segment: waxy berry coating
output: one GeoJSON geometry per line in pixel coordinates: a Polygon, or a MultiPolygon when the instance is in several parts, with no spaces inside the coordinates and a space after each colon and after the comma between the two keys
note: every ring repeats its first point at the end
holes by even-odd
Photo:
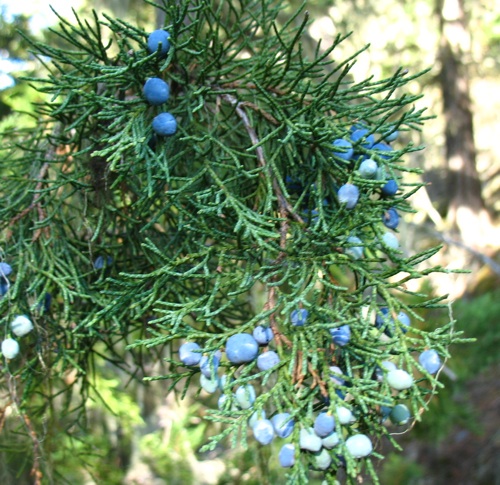
{"type": "Polygon", "coordinates": [[[432,349],[423,351],[419,357],[419,362],[425,370],[431,374],[433,374],[437,372],[441,366],[441,361],[438,353],[432,349]]]}
{"type": "Polygon", "coordinates": [[[272,330],[270,327],[266,327],[259,325],[253,331],[253,336],[257,342],[261,345],[266,345],[273,339],[274,335],[272,330]]]}
{"type": "Polygon", "coordinates": [[[200,347],[197,343],[193,342],[186,342],[180,346],[179,351],[179,358],[184,365],[191,366],[197,365],[201,362],[202,354],[203,353],[199,352],[200,347]]]}
{"type": "Polygon", "coordinates": [[[291,415],[288,413],[278,413],[271,418],[271,422],[272,422],[276,435],[281,438],[287,438],[293,431],[295,423],[293,419],[291,419],[291,415]]]}
{"type": "Polygon", "coordinates": [[[396,181],[393,179],[391,179],[386,182],[386,184],[382,187],[381,191],[384,196],[393,196],[397,193],[398,189],[398,185],[396,181]]]}
{"type": "Polygon", "coordinates": [[[161,57],[165,56],[168,52],[170,48],[170,41],[169,43],[170,34],[164,30],[160,29],[152,32],[148,37],[147,46],[148,44],[148,50],[152,53],[157,52],[159,48],[161,42],[161,47],[159,53],[161,57]]]}
{"type": "Polygon", "coordinates": [[[16,357],[18,354],[20,349],[17,341],[11,338],[6,338],[8,339],[3,340],[1,346],[1,350],[4,357],[8,359],[12,359],[16,357]]]}
{"type": "Polygon", "coordinates": [[[353,156],[354,152],[352,145],[349,141],[342,139],[336,139],[333,143],[334,150],[333,150],[336,157],[346,160],[350,160],[353,156]]]}
{"type": "Polygon", "coordinates": [[[368,456],[373,450],[373,446],[369,438],[365,435],[361,434],[357,434],[350,437],[346,440],[345,444],[347,449],[351,455],[355,458],[360,458],[368,456]]]}
{"type": "Polygon", "coordinates": [[[274,367],[280,362],[280,358],[278,354],[274,351],[268,351],[259,355],[257,359],[257,366],[260,371],[266,371],[274,367]]]}
{"type": "Polygon", "coordinates": [[[333,416],[328,413],[325,412],[318,414],[314,422],[314,430],[317,435],[323,438],[330,434],[334,431],[335,427],[335,420],[333,416]]]}
{"type": "Polygon", "coordinates": [[[338,199],[340,204],[345,204],[347,209],[353,209],[356,205],[358,201],[359,197],[359,191],[358,186],[348,183],[340,187],[338,191],[338,199]]]}
{"type": "Polygon", "coordinates": [[[339,346],[344,346],[348,344],[351,338],[351,331],[349,325],[344,325],[337,328],[331,329],[329,331],[332,336],[332,339],[335,344],[339,346]]]}
{"type": "Polygon", "coordinates": [[[295,448],[293,444],[284,444],[280,450],[278,457],[280,465],[287,468],[293,466],[295,462],[295,448]]]}
{"type": "Polygon", "coordinates": [[[293,326],[302,326],[307,322],[307,318],[309,313],[308,310],[304,309],[297,309],[299,310],[294,310],[291,314],[291,322],[293,326]]]}
{"type": "Polygon", "coordinates": [[[260,443],[264,445],[270,444],[274,437],[274,429],[272,424],[270,420],[265,419],[261,419],[256,422],[252,428],[255,439],[260,443]]]}
{"type": "Polygon", "coordinates": [[[226,345],[226,354],[229,361],[236,364],[250,362],[256,359],[259,349],[258,343],[252,335],[245,333],[236,334],[228,338],[226,345]]]}
{"type": "Polygon", "coordinates": [[[11,323],[11,330],[16,336],[20,337],[24,336],[33,330],[33,325],[30,319],[23,315],[18,315],[11,323]]]}
{"type": "Polygon", "coordinates": [[[147,101],[152,105],[160,105],[164,103],[169,99],[170,91],[169,85],[166,82],[159,78],[149,78],[144,85],[143,90],[144,95],[147,101]]]}
{"type": "Polygon", "coordinates": [[[389,208],[383,213],[382,220],[385,226],[390,229],[395,229],[398,227],[399,223],[399,215],[395,208],[389,208]]]}
{"type": "Polygon", "coordinates": [[[165,112],[166,113],[161,113],[153,119],[152,127],[156,134],[163,136],[169,136],[175,134],[177,127],[177,122],[175,118],[171,113],[165,112]]]}

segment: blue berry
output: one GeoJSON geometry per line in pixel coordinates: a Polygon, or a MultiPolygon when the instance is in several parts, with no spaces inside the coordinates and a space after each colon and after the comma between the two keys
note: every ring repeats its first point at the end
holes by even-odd
{"type": "Polygon", "coordinates": [[[360,165],[358,170],[361,177],[367,178],[369,179],[375,177],[375,176],[377,172],[378,166],[377,162],[369,158],[362,161],[360,165]]]}
{"type": "Polygon", "coordinates": [[[7,338],[1,342],[1,351],[3,355],[3,357],[7,359],[11,359],[15,358],[18,354],[20,349],[18,342],[14,339],[10,338],[7,338]]]}
{"type": "Polygon", "coordinates": [[[0,262],[0,276],[6,277],[10,275],[12,272],[12,268],[9,264],[4,262],[0,262]]]}
{"type": "Polygon", "coordinates": [[[438,353],[432,349],[423,351],[419,357],[419,361],[422,366],[425,370],[431,374],[433,374],[437,372],[441,366],[441,361],[438,353]]]}
{"type": "Polygon", "coordinates": [[[386,380],[390,387],[398,391],[407,389],[412,386],[414,381],[412,376],[407,372],[401,369],[390,370],[386,377],[386,380]]]}
{"type": "Polygon", "coordinates": [[[276,352],[271,350],[263,353],[258,356],[257,361],[257,366],[260,371],[265,371],[269,370],[274,367],[280,362],[280,358],[276,352]]]}
{"type": "Polygon", "coordinates": [[[336,345],[340,346],[344,346],[348,344],[351,338],[351,331],[349,325],[345,325],[329,330],[329,331],[332,336],[333,341],[336,345]]]}
{"type": "Polygon", "coordinates": [[[155,105],[160,105],[164,103],[168,100],[170,94],[170,90],[169,86],[166,82],[159,78],[149,78],[144,85],[143,90],[144,95],[146,99],[150,104],[155,105]]]}
{"type": "Polygon", "coordinates": [[[300,429],[299,440],[299,444],[300,448],[306,450],[314,452],[318,452],[322,446],[322,442],[320,437],[314,432],[313,428],[300,429]]]}
{"type": "Polygon", "coordinates": [[[371,147],[371,149],[377,152],[378,152],[377,155],[384,159],[389,160],[391,157],[391,153],[394,149],[389,145],[385,143],[377,143],[371,147]]]}
{"type": "Polygon", "coordinates": [[[382,220],[385,226],[390,229],[395,229],[398,227],[399,221],[399,215],[396,209],[391,207],[385,211],[382,217],[382,220]]]}
{"type": "Polygon", "coordinates": [[[331,449],[335,447],[340,441],[340,439],[337,433],[333,432],[322,439],[322,446],[327,449],[331,449]]]}
{"type": "Polygon", "coordinates": [[[277,436],[281,438],[287,438],[293,431],[295,423],[293,419],[291,419],[291,415],[288,413],[278,413],[271,418],[271,423],[273,424],[274,430],[277,436]]]}
{"type": "Polygon", "coordinates": [[[280,465],[285,468],[292,467],[295,462],[295,446],[292,444],[284,444],[280,450],[278,457],[280,465]]]}
{"type": "Polygon", "coordinates": [[[197,343],[193,342],[186,342],[180,346],[179,351],[179,357],[181,361],[184,365],[191,366],[197,365],[201,362],[202,355],[200,347],[197,343]]]}
{"type": "Polygon", "coordinates": [[[373,450],[373,446],[369,438],[365,435],[361,434],[357,434],[350,437],[346,440],[345,444],[348,451],[354,458],[360,458],[368,456],[373,450]]]}
{"type": "Polygon", "coordinates": [[[335,427],[335,420],[333,416],[328,413],[324,412],[319,414],[316,418],[314,422],[314,430],[317,435],[323,438],[330,434],[334,431],[335,427]]]}
{"type": "Polygon", "coordinates": [[[201,374],[200,377],[200,384],[201,386],[206,392],[211,394],[216,392],[219,387],[219,381],[218,377],[210,378],[206,377],[205,375],[201,374]]]}
{"type": "Polygon", "coordinates": [[[321,470],[327,470],[330,466],[333,460],[329,452],[325,449],[321,449],[321,451],[315,454],[314,455],[314,468],[321,470]]]}
{"type": "Polygon", "coordinates": [[[274,429],[272,424],[270,420],[265,419],[261,419],[256,422],[253,427],[253,433],[256,440],[260,443],[264,445],[270,444],[274,437],[274,429]]]}
{"type": "Polygon", "coordinates": [[[407,406],[403,404],[399,404],[393,407],[389,415],[389,418],[393,424],[398,425],[402,425],[407,424],[411,416],[411,414],[407,406]]]}
{"type": "Polygon", "coordinates": [[[382,194],[385,196],[393,196],[397,193],[398,189],[398,185],[396,181],[393,179],[389,179],[386,183],[381,189],[382,194]]]}
{"type": "Polygon", "coordinates": [[[4,277],[0,277],[0,297],[3,297],[8,291],[10,287],[9,281],[5,278],[4,277]]]}
{"type": "Polygon", "coordinates": [[[226,345],[226,354],[229,361],[236,364],[250,362],[256,359],[259,349],[259,345],[252,335],[245,333],[236,334],[228,338],[226,345]]]}
{"type": "Polygon", "coordinates": [[[345,378],[344,380],[342,376],[343,374],[342,370],[337,366],[331,366],[329,367],[330,375],[330,379],[335,383],[339,385],[343,385],[345,382],[345,378]]]}
{"type": "Polygon", "coordinates": [[[361,239],[355,236],[349,236],[346,241],[351,246],[345,248],[345,254],[351,257],[352,259],[357,260],[363,258],[364,248],[361,239]]]}
{"type": "MultiPolygon", "coordinates": [[[[387,307],[382,307],[380,311],[382,315],[376,314],[375,326],[380,329],[385,326],[384,333],[390,337],[391,337],[395,329],[395,323],[393,318],[389,316],[389,310],[387,307]]],[[[397,316],[397,319],[401,325],[401,330],[406,333],[411,323],[410,319],[406,313],[402,311],[400,311],[397,316]]]]}
{"type": "Polygon", "coordinates": [[[167,136],[172,135],[176,132],[177,128],[177,122],[174,116],[171,113],[165,112],[161,113],[154,118],[152,123],[152,127],[156,134],[163,136],[167,136]]]}
{"type": "Polygon", "coordinates": [[[303,326],[306,322],[309,314],[308,310],[304,309],[300,309],[292,311],[291,316],[291,322],[293,326],[303,326]]]}
{"type": "Polygon", "coordinates": [[[251,408],[256,398],[256,394],[255,390],[253,386],[249,384],[240,387],[236,390],[235,394],[235,398],[237,402],[241,409],[247,409],[251,408]]]}
{"type": "Polygon", "coordinates": [[[362,140],[361,144],[364,148],[369,149],[373,146],[375,142],[375,138],[373,134],[369,134],[369,130],[363,128],[354,131],[350,137],[353,143],[356,144],[360,140],[362,140]]]}
{"type": "Polygon", "coordinates": [[[393,126],[393,127],[386,131],[383,137],[387,142],[391,142],[395,141],[398,137],[399,135],[399,131],[397,130],[395,130],[395,126],[393,126]]]}
{"type": "Polygon", "coordinates": [[[113,263],[113,259],[110,255],[106,259],[101,255],[96,258],[93,264],[95,270],[100,270],[104,268],[104,266],[109,266],[113,263]]]}
{"type": "Polygon", "coordinates": [[[399,241],[396,235],[390,232],[387,232],[382,235],[382,241],[385,246],[391,250],[395,251],[399,250],[399,241]]]}
{"type": "Polygon", "coordinates": [[[285,182],[287,190],[291,193],[300,193],[304,190],[302,184],[291,176],[286,176],[285,178],[285,182]]]}
{"type": "Polygon", "coordinates": [[[253,428],[257,421],[266,419],[266,412],[263,410],[259,411],[255,411],[250,417],[248,421],[249,428],[253,428]]]}
{"type": "Polygon", "coordinates": [[[253,331],[253,336],[255,340],[260,344],[258,345],[266,345],[273,339],[274,335],[272,330],[270,327],[266,327],[259,325],[253,331]]]}
{"type": "Polygon", "coordinates": [[[342,139],[336,139],[333,143],[334,150],[333,151],[336,157],[340,158],[344,160],[349,160],[353,157],[354,151],[352,145],[349,141],[342,139]]]}
{"type": "Polygon", "coordinates": [[[338,199],[341,204],[345,204],[347,209],[353,209],[356,205],[358,201],[359,197],[359,190],[357,186],[349,183],[346,183],[339,188],[338,193],[338,199]]]}
{"type": "Polygon", "coordinates": [[[199,364],[200,368],[202,374],[209,378],[217,374],[218,369],[221,357],[221,351],[216,351],[210,356],[204,355],[201,359],[199,364]]]}
{"type": "Polygon", "coordinates": [[[159,48],[160,48],[160,52],[159,53],[161,57],[165,56],[168,52],[170,48],[170,43],[169,41],[170,35],[167,31],[159,29],[161,30],[156,30],[151,33],[148,37],[147,46],[148,44],[148,50],[152,53],[157,52],[159,48]],[[161,43],[161,49],[160,45],[161,43]]]}
{"type": "Polygon", "coordinates": [[[29,318],[24,315],[20,315],[15,317],[10,326],[12,331],[16,336],[20,337],[24,336],[33,330],[33,324],[29,318]]]}

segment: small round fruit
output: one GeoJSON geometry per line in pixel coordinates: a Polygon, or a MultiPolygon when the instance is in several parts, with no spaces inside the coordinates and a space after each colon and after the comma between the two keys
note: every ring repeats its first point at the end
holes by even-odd
{"type": "Polygon", "coordinates": [[[392,423],[396,425],[402,425],[406,424],[410,420],[411,414],[407,406],[403,404],[398,404],[392,408],[391,413],[390,411],[389,417],[392,423]]]}
{"type": "Polygon", "coordinates": [[[144,85],[143,90],[144,95],[147,101],[152,105],[160,105],[164,103],[169,99],[170,91],[169,85],[161,79],[156,77],[154,78],[149,78],[144,85]]]}
{"type": "Polygon", "coordinates": [[[346,440],[345,444],[348,451],[354,458],[360,458],[368,456],[373,450],[373,446],[369,438],[365,435],[361,434],[357,434],[350,437],[346,440]]]}
{"type": "Polygon", "coordinates": [[[177,122],[175,118],[170,112],[161,113],[154,118],[152,123],[152,127],[156,134],[163,136],[169,136],[175,134],[177,127],[177,122]]]}
{"type": "Polygon", "coordinates": [[[334,417],[330,414],[325,412],[321,412],[316,418],[314,422],[314,430],[317,435],[323,438],[330,434],[334,431],[335,427],[335,421],[334,417]]]}
{"type": "Polygon", "coordinates": [[[338,445],[340,441],[338,434],[334,432],[323,438],[322,439],[322,446],[327,449],[331,449],[338,445]]]}
{"type": "Polygon", "coordinates": [[[274,335],[272,330],[270,327],[266,327],[259,325],[253,331],[253,336],[257,342],[261,345],[266,345],[273,339],[274,335]]]}
{"type": "Polygon", "coordinates": [[[387,383],[388,381],[389,386],[396,390],[404,390],[410,388],[413,384],[413,377],[407,372],[401,369],[390,370],[386,377],[387,383]]]}
{"type": "Polygon", "coordinates": [[[300,429],[299,444],[300,448],[306,450],[314,452],[318,452],[322,446],[322,442],[320,437],[314,432],[313,428],[300,429]]]}
{"type": "Polygon", "coordinates": [[[333,343],[339,346],[344,346],[348,344],[351,338],[351,331],[349,325],[345,325],[329,330],[332,337],[333,343]]]}
{"type": "Polygon", "coordinates": [[[259,345],[252,335],[245,333],[237,334],[230,336],[226,343],[226,354],[229,361],[235,364],[238,364],[250,362],[256,359],[259,349],[259,345]]]}
{"type": "Polygon", "coordinates": [[[422,366],[425,370],[431,374],[436,373],[440,368],[442,364],[438,353],[433,349],[423,351],[419,357],[419,361],[422,366]]]}
{"type": "Polygon", "coordinates": [[[386,184],[382,187],[381,191],[384,196],[393,196],[397,193],[398,189],[398,185],[396,181],[393,179],[391,179],[386,182],[386,184]]]}
{"type": "Polygon", "coordinates": [[[197,343],[193,342],[186,342],[180,346],[179,351],[179,356],[180,360],[184,365],[191,366],[197,365],[201,362],[202,355],[200,347],[197,343]]]}
{"type": "Polygon", "coordinates": [[[383,136],[386,142],[392,142],[394,141],[398,138],[399,134],[399,131],[395,129],[395,126],[393,126],[393,127],[386,131],[386,132],[383,136]]]}
{"type": "Polygon", "coordinates": [[[256,398],[256,394],[255,390],[253,386],[249,384],[240,387],[236,390],[235,394],[235,398],[237,402],[241,409],[247,409],[251,408],[256,398]]]}
{"type": "Polygon", "coordinates": [[[256,422],[252,428],[254,436],[257,441],[263,445],[267,445],[273,440],[274,436],[274,429],[272,424],[270,420],[265,419],[261,419],[256,422]]]}
{"type": "Polygon", "coordinates": [[[276,435],[281,438],[287,438],[293,431],[295,423],[293,419],[291,419],[291,415],[288,413],[278,413],[271,418],[271,422],[272,422],[276,435]]]}
{"type": "Polygon", "coordinates": [[[315,454],[314,457],[313,461],[314,465],[315,468],[321,470],[327,470],[330,466],[332,462],[332,458],[330,454],[327,450],[327,449],[322,448],[320,452],[315,454]]]}
{"type": "Polygon", "coordinates": [[[152,32],[148,37],[147,43],[149,52],[153,53],[158,51],[160,48],[159,54],[161,57],[165,56],[168,52],[170,48],[170,41],[169,43],[170,34],[164,30],[160,29],[152,32]]]}
{"type": "Polygon", "coordinates": [[[395,251],[399,250],[399,241],[396,235],[390,232],[387,232],[383,234],[382,239],[383,244],[389,249],[395,251]]]}
{"type": "Polygon", "coordinates": [[[12,272],[12,268],[9,264],[4,262],[0,262],[0,276],[6,277],[10,275],[12,272]]]}
{"type": "Polygon", "coordinates": [[[295,462],[295,446],[292,444],[286,444],[281,447],[278,457],[279,462],[282,467],[288,468],[293,466],[295,462]]]}
{"type": "Polygon", "coordinates": [[[206,392],[211,394],[216,392],[219,386],[219,381],[218,377],[211,378],[207,378],[205,375],[201,374],[200,377],[200,385],[206,392]]]}
{"type": "Polygon", "coordinates": [[[1,349],[3,356],[7,359],[11,359],[15,358],[18,354],[20,349],[19,345],[17,341],[11,338],[6,338],[8,339],[3,340],[1,345],[1,349]]]}
{"type": "Polygon", "coordinates": [[[199,363],[201,373],[205,375],[206,377],[210,378],[216,375],[219,366],[220,360],[222,355],[220,351],[215,351],[211,356],[203,355],[199,363]]]}
{"type": "Polygon", "coordinates": [[[354,151],[352,145],[349,141],[342,139],[336,139],[333,143],[334,150],[333,151],[336,157],[340,158],[344,160],[349,160],[353,157],[354,151]]]}
{"type": "Polygon", "coordinates": [[[357,186],[353,184],[347,183],[339,187],[338,194],[338,199],[340,204],[345,204],[347,209],[353,209],[356,205],[358,201],[359,197],[359,190],[357,186]]]}
{"type": "Polygon", "coordinates": [[[362,140],[360,144],[365,148],[369,149],[373,146],[375,142],[375,138],[373,134],[369,134],[369,130],[362,128],[363,129],[358,129],[353,132],[350,137],[353,143],[356,144],[360,140],[362,140]]]}
{"type": "Polygon", "coordinates": [[[398,227],[399,223],[399,215],[397,211],[393,208],[392,207],[388,209],[383,213],[382,220],[385,226],[390,229],[395,229],[398,227]]]}
{"type": "Polygon", "coordinates": [[[335,383],[339,385],[343,385],[345,383],[345,379],[342,378],[343,373],[339,366],[331,366],[329,367],[330,375],[330,379],[335,383]]]}
{"type": "Polygon", "coordinates": [[[340,424],[346,425],[349,424],[353,423],[356,419],[350,409],[342,406],[336,409],[336,413],[340,424]]]}
{"type": "Polygon", "coordinates": [[[291,316],[291,322],[293,326],[302,326],[307,322],[307,318],[309,313],[308,310],[304,309],[300,309],[292,311],[291,316]]]}
{"type": "Polygon", "coordinates": [[[351,257],[352,259],[357,260],[361,259],[363,257],[364,249],[361,239],[355,236],[349,236],[346,241],[350,246],[345,248],[345,254],[351,257]]]}
{"type": "Polygon", "coordinates": [[[365,159],[360,165],[358,170],[361,177],[369,179],[374,178],[377,172],[378,166],[377,162],[371,159],[365,159]]]}
{"type": "Polygon", "coordinates": [[[257,359],[257,366],[260,371],[265,371],[269,370],[274,367],[280,362],[280,358],[278,354],[274,351],[268,351],[259,355],[257,359]]]}
{"type": "Polygon", "coordinates": [[[378,381],[382,381],[384,376],[384,369],[386,374],[389,371],[397,369],[397,365],[390,361],[382,361],[381,363],[381,367],[378,367],[375,372],[376,377],[378,381]]]}
{"type": "Polygon", "coordinates": [[[371,149],[377,151],[377,155],[381,157],[382,158],[387,160],[391,158],[393,149],[391,146],[386,143],[377,143],[371,147],[371,149]]]}
{"type": "Polygon", "coordinates": [[[250,417],[248,421],[249,428],[253,428],[254,425],[260,420],[265,420],[266,418],[266,412],[263,410],[259,411],[255,411],[250,417]]]}
{"type": "Polygon", "coordinates": [[[15,317],[11,324],[11,329],[14,334],[19,337],[24,336],[33,330],[33,325],[30,319],[24,315],[20,315],[15,317]]]}

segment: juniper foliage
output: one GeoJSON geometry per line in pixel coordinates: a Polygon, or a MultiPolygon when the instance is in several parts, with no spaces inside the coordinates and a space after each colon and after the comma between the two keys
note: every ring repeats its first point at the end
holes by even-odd
{"type": "Polygon", "coordinates": [[[384,435],[392,440],[391,430],[381,418],[380,407],[406,403],[417,420],[440,383],[418,363],[418,352],[431,347],[446,359],[450,342],[462,340],[452,323],[429,331],[419,329],[419,308],[445,307],[443,298],[408,291],[406,284],[443,268],[419,269],[419,265],[438,252],[439,247],[410,255],[383,242],[382,215],[392,206],[402,213],[411,211],[408,200],[420,185],[405,183],[404,173],[418,171],[405,165],[405,154],[423,148],[401,143],[387,153],[364,143],[370,134],[383,141],[396,132],[419,130],[426,118],[404,86],[423,73],[412,75],[400,68],[388,79],[353,82],[350,72],[356,57],[339,60],[335,50],[346,36],[339,35],[331,46],[318,45],[309,59],[304,44],[310,18],[303,7],[283,22],[283,3],[272,0],[199,0],[155,5],[165,11],[171,47],[166,58],[147,50],[147,31],[105,15],[71,23],[60,17],[57,46],[27,40],[48,71],[46,77],[29,79],[37,90],[49,97],[37,107],[36,127],[6,132],[0,158],[2,181],[0,208],[2,259],[14,267],[0,305],[5,338],[11,334],[9,324],[16,314],[28,315],[36,329],[22,340],[20,357],[2,362],[2,378],[24,418],[48,412],[57,393],[69,394],[77,382],[83,398],[91,382],[93,356],[103,348],[106,359],[124,368],[123,343],[140,367],[142,351],[166,357],[169,372],[149,379],[165,379],[168,390],[185,394],[190,386],[199,387],[199,366],[183,366],[176,351],[184,341],[197,342],[211,363],[232,335],[252,332],[258,324],[272,329],[274,339],[270,345],[280,357],[279,365],[261,372],[253,361],[236,366],[223,356],[220,367],[227,376],[222,391],[228,402],[219,409],[208,411],[208,419],[224,424],[220,434],[212,436],[204,449],[212,449],[227,436],[232,444],[246,443],[249,417],[256,411],[289,412],[297,424],[289,441],[295,444],[296,463],[287,473],[289,483],[307,483],[310,467],[317,467],[315,454],[299,450],[299,429],[311,427],[318,412],[326,409],[336,417],[340,443],[329,453],[332,463],[324,473],[328,483],[333,482],[339,467],[345,467],[350,481],[365,472],[378,482],[372,459],[381,457],[376,453],[357,460],[344,445],[348,436],[363,433],[376,444],[384,435]],[[141,92],[148,77],[160,77],[169,83],[171,94],[166,106],[177,119],[177,133],[169,137],[155,137],[150,122],[165,106],[149,106],[141,92]],[[387,359],[415,377],[410,388],[397,392],[375,374],[387,359]],[[350,128],[358,123],[368,132],[354,145],[355,156],[349,161],[331,146],[334,139],[350,139],[350,128]],[[248,410],[235,405],[233,390],[249,382],[257,388],[257,399],[248,410]],[[347,182],[359,187],[359,199],[352,210],[338,200],[338,189],[347,182]],[[330,330],[348,325],[352,336],[346,345],[333,344],[330,330]],[[377,162],[380,175],[370,179],[357,171],[367,156],[377,162]],[[357,420],[340,426],[337,413],[340,406],[350,408],[357,420]],[[292,326],[290,316],[298,308],[309,311],[304,326],[292,326]],[[382,189],[390,178],[400,186],[395,196],[385,196],[382,189]],[[396,316],[404,310],[414,322],[407,332],[396,316]],[[331,379],[331,365],[341,368],[344,384],[331,379]],[[76,370],[77,379],[69,383],[63,377],[76,370]],[[373,325],[377,314],[384,324],[373,325]]]}

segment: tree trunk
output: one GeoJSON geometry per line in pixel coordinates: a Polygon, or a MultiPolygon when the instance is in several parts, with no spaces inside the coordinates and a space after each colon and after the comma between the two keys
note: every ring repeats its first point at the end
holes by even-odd
{"type": "Polygon", "coordinates": [[[459,232],[465,244],[475,247],[481,247],[486,245],[491,227],[491,221],[482,196],[482,189],[476,166],[476,152],[474,139],[473,120],[468,72],[464,61],[470,53],[470,41],[464,9],[464,0],[437,0],[441,37],[439,56],[441,67],[439,79],[442,92],[443,107],[446,123],[445,136],[448,179],[449,209],[447,219],[451,227],[459,232]]]}

